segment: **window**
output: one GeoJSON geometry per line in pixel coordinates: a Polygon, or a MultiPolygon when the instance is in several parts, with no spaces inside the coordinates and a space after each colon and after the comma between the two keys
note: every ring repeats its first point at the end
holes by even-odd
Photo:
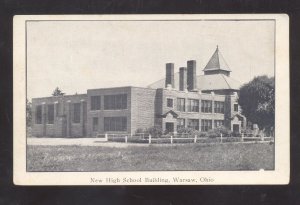
{"type": "Polygon", "coordinates": [[[185,99],[183,98],[177,98],[177,110],[183,112],[185,112],[185,99]]]}
{"type": "Polygon", "coordinates": [[[100,110],[101,108],[101,96],[91,96],[91,110],[100,110]]]}
{"type": "Polygon", "coordinates": [[[214,120],[214,127],[216,128],[220,127],[224,125],[224,120],[214,120]]]}
{"type": "Polygon", "coordinates": [[[219,101],[215,101],[214,104],[214,112],[217,113],[224,113],[224,102],[219,101]]]}
{"type": "Polygon", "coordinates": [[[81,105],[80,103],[74,103],[73,106],[74,106],[73,115],[73,123],[80,123],[80,119],[81,105]]]}
{"type": "Polygon", "coordinates": [[[127,109],[127,94],[122,94],[118,95],[108,95],[104,96],[104,109],[107,110],[114,110],[127,109]]]}
{"type": "Polygon", "coordinates": [[[208,120],[202,119],[201,122],[201,131],[207,131],[212,129],[212,120],[208,120]]]}
{"type": "Polygon", "coordinates": [[[104,131],[127,131],[127,118],[125,117],[104,117],[104,131]]]}
{"type": "Polygon", "coordinates": [[[186,111],[191,112],[199,112],[199,100],[193,99],[188,99],[188,110],[186,111]]]}
{"type": "Polygon", "coordinates": [[[36,106],[35,119],[35,123],[38,124],[42,124],[42,107],[43,106],[40,105],[36,106]]]}
{"type": "Polygon", "coordinates": [[[165,129],[166,133],[173,133],[174,131],[174,123],[172,122],[166,122],[165,125],[165,129]]]}
{"type": "Polygon", "coordinates": [[[177,131],[185,127],[185,119],[179,118],[177,120],[177,131]]]}
{"type": "Polygon", "coordinates": [[[82,110],[83,108],[82,113],[83,121],[86,122],[87,122],[87,102],[84,101],[80,103],[82,103],[82,110]]]}
{"type": "Polygon", "coordinates": [[[98,117],[93,117],[93,125],[92,130],[95,131],[93,132],[98,131],[98,117]]]}
{"type": "Polygon", "coordinates": [[[167,98],[167,107],[172,108],[173,108],[173,99],[171,98],[167,98]]]}
{"type": "Polygon", "coordinates": [[[54,104],[50,104],[48,105],[47,106],[47,124],[54,124],[54,104]]]}
{"type": "Polygon", "coordinates": [[[197,119],[188,119],[188,128],[191,128],[195,130],[199,130],[199,120],[197,119]]]}
{"type": "Polygon", "coordinates": [[[201,103],[201,112],[206,113],[211,113],[212,111],[212,101],[208,100],[202,100],[201,103]]]}
{"type": "Polygon", "coordinates": [[[238,104],[234,104],[234,111],[237,112],[238,112],[238,104]]]}
{"type": "Polygon", "coordinates": [[[60,106],[60,105],[61,104],[57,103],[54,105],[56,106],[55,111],[56,109],[56,117],[59,116],[60,106]]]}

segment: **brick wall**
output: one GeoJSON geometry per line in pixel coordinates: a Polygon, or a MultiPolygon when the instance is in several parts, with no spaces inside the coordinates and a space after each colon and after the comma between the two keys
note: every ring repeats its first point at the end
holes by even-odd
{"type": "Polygon", "coordinates": [[[220,95],[197,92],[188,92],[170,89],[155,89],[132,87],[121,87],[117,88],[109,88],[88,90],[87,94],[40,98],[36,98],[32,100],[32,110],[33,116],[32,131],[32,135],[40,137],[44,136],[53,137],[78,137],[95,136],[95,134],[104,134],[104,117],[127,117],[127,130],[119,133],[134,133],[139,128],[148,128],[155,125],[165,129],[165,122],[174,122],[174,128],[177,124],[176,118],[171,119],[170,116],[166,119],[158,116],[166,113],[171,110],[175,111],[178,115],[178,118],[184,118],[187,126],[187,119],[199,119],[199,125],[201,125],[201,119],[224,120],[226,127],[231,128],[231,116],[239,112],[234,112],[234,104],[237,103],[237,95],[220,95]],[[119,94],[127,94],[127,108],[120,110],[104,110],[104,95],[117,95],[119,94]],[[199,108],[199,112],[187,112],[188,99],[196,99],[200,100],[199,108]],[[73,123],[73,103],[81,103],[80,123],[73,123]],[[213,100],[212,113],[201,113],[201,100],[213,100]],[[55,116],[53,124],[47,124],[47,104],[55,104],[54,108],[55,116]],[[91,110],[91,96],[98,96],[101,95],[101,110],[91,110]],[[225,102],[225,114],[214,113],[214,101],[221,101],[225,102]],[[37,105],[42,105],[42,124],[35,124],[35,109],[37,105]],[[181,112],[177,110],[177,98],[185,98],[186,112],[181,112]],[[92,130],[93,123],[93,117],[98,117],[98,129],[96,133],[92,130]],[[167,98],[173,99],[173,108],[167,107],[167,98]]]}
{"type": "MultiPolygon", "coordinates": [[[[105,133],[104,128],[104,117],[126,117],[127,119],[127,131],[123,132],[124,131],[117,132],[115,131],[111,133],[130,133],[131,129],[131,99],[132,99],[131,95],[131,91],[132,87],[118,87],[116,88],[109,88],[95,89],[91,89],[87,91],[87,136],[94,136],[98,134],[103,134],[105,133]],[[104,110],[104,96],[107,95],[118,95],[120,94],[127,94],[127,109],[117,110],[104,110]],[[101,109],[99,110],[91,110],[91,96],[101,96],[101,109]],[[93,117],[98,117],[98,129],[97,131],[93,131],[93,117]]],[[[109,133],[111,132],[106,132],[109,133]]]]}
{"type": "Polygon", "coordinates": [[[131,133],[135,133],[135,132],[138,128],[142,128],[143,129],[148,128],[154,126],[155,122],[155,102],[156,90],[152,89],[145,88],[141,88],[133,87],[132,89],[131,96],[132,100],[131,109],[131,133]]]}
{"type": "MultiPolygon", "coordinates": [[[[187,119],[199,119],[199,125],[201,125],[201,120],[204,119],[212,120],[212,125],[214,129],[214,120],[224,120],[225,126],[230,129],[230,117],[232,114],[233,104],[236,100],[236,96],[231,96],[219,95],[197,92],[187,92],[175,90],[161,89],[161,94],[160,94],[162,106],[160,115],[172,110],[178,114],[178,118],[181,118],[185,119],[185,126],[187,126],[187,119]],[[188,103],[188,99],[199,99],[199,112],[188,112],[187,109],[188,103]],[[201,100],[212,100],[212,113],[201,113],[201,100]],[[224,114],[220,113],[214,113],[214,101],[220,101],[225,102],[224,114]],[[177,98],[185,98],[185,112],[178,111],[177,106],[177,98]],[[167,99],[169,98],[173,99],[173,108],[167,107],[167,99]]],[[[163,130],[165,128],[164,123],[173,121],[176,128],[177,124],[174,120],[161,119],[162,126],[163,130]]]]}
{"type": "Polygon", "coordinates": [[[72,123],[73,112],[72,103],[82,103],[83,106],[81,108],[82,111],[86,110],[86,106],[84,102],[85,102],[87,97],[86,94],[80,94],[78,95],[74,95],[58,96],[39,98],[33,98],[32,101],[32,135],[39,137],[84,137],[84,132],[83,128],[87,125],[87,123],[82,112],[80,118],[80,123],[72,123]],[[54,124],[47,124],[47,105],[54,104],[54,124]],[[42,124],[36,124],[35,121],[36,114],[35,111],[37,105],[42,105],[42,124]],[[58,107],[56,106],[58,103],[58,107]]]}
{"type": "Polygon", "coordinates": [[[33,124],[32,127],[31,135],[37,137],[42,137],[43,135],[43,125],[37,124],[33,124]]]}
{"type": "Polygon", "coordinates": [[[163,114],[163,95],[164,89],[157,89],[156,92],[155,96],[155,100],[154,104],[155,106],[154,110],[155,114],[154,125],[159,127],[162,128],[162,118],[158,117],[159,115],[163,114]]]}

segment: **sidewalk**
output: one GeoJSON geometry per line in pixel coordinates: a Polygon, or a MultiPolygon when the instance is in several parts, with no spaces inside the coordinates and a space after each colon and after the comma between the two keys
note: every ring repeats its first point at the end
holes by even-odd
{"type": "MultiPolygon", "coordinates": [[[[33,138],[29,137],[31,138],[27,138],[27,145],[34,145],[55,146],[59,146],[63,145],[70,146],[74,145],[81,146],[97,146],[110,147],[125,148],[131,146],[147,147],[151,144],[145,143],[135,143],[113,142],[108,142],[106,141],[102,138],[33,138]]],[[[247,142],[234,142],[218,143],[220,142],[215,143],[211,142],[212,143],[196,143],[197,145],[204,146],[208,145],[225,144],[243,144],[264,143],[271,143],[268,141],[259,141],[257,142],[253,141],[249,141],[247,142]]],[[[167,146],[190,145],[195,143],[176,143],[172,144],[170,143],[160,144],[152,143],[151,145],[158,146],[167,146]]]]}
{"type": "Polygon", "coordinates": [[[90,146],[94,146],[113,147],[119,147],[138,146],[150,146],[147,144],[143,144],[133,143],[135,144],[129,143],[107,142],[100,138],[27,138],[27,145],[41,145],[56,146],[65,145],[90,146]]]}

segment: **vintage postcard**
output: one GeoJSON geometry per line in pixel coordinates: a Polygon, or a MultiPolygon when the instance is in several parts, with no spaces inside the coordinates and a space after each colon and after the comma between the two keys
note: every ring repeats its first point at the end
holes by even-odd
{"type": "Polygon", "coordinates": [[[14,78],[14,183],[18,185],[190,185],[253,184],[288,184],[290,167],[289,78],[289,17],[285,14],[261,14],[217,15],[14,15],[13,38],[14,78]]]}

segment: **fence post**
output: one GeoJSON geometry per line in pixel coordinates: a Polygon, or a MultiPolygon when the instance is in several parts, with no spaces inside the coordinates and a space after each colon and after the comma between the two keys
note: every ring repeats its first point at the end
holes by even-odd
{"type": "Polygon", "coordinates": [[[125,138],[125,143],[127,143],[127,139],[128,140],[126,135],[125,138]]]}
{"type": "Polygon", "coordinates": [[[197,135],[195,135],[194,138],[194,143],[198,142],[197,141],[197,135]]]}
{"type": "Polygon", "coordinates": [[[220,137],[221,143],[223,143],[223,137],[221,132],[220,137]]]}
{"type": "Polygon", "coordinates": [[[173,136],[171,134],[171,144],[173,144],[173,136]]]}
{"type": "Polygon", "coordinates": [[[149,144],[151,144],[151,134],[149,134],[149,144]]]}
{"type": "Polygon", "coordinates": [[[262,133],[261,136],[261,141],[264,141],[264,133],[262,133]]]}
{"type": "Polygon", "coordinates": [[[105,133],[105,141],[108,141],[108,135],[109,134],[105,133]]]}
{"type": "Polygon", "coordinates": [[[242,133],[241,136],[241,141],[244,142],[244,133],[242,133]]]}

